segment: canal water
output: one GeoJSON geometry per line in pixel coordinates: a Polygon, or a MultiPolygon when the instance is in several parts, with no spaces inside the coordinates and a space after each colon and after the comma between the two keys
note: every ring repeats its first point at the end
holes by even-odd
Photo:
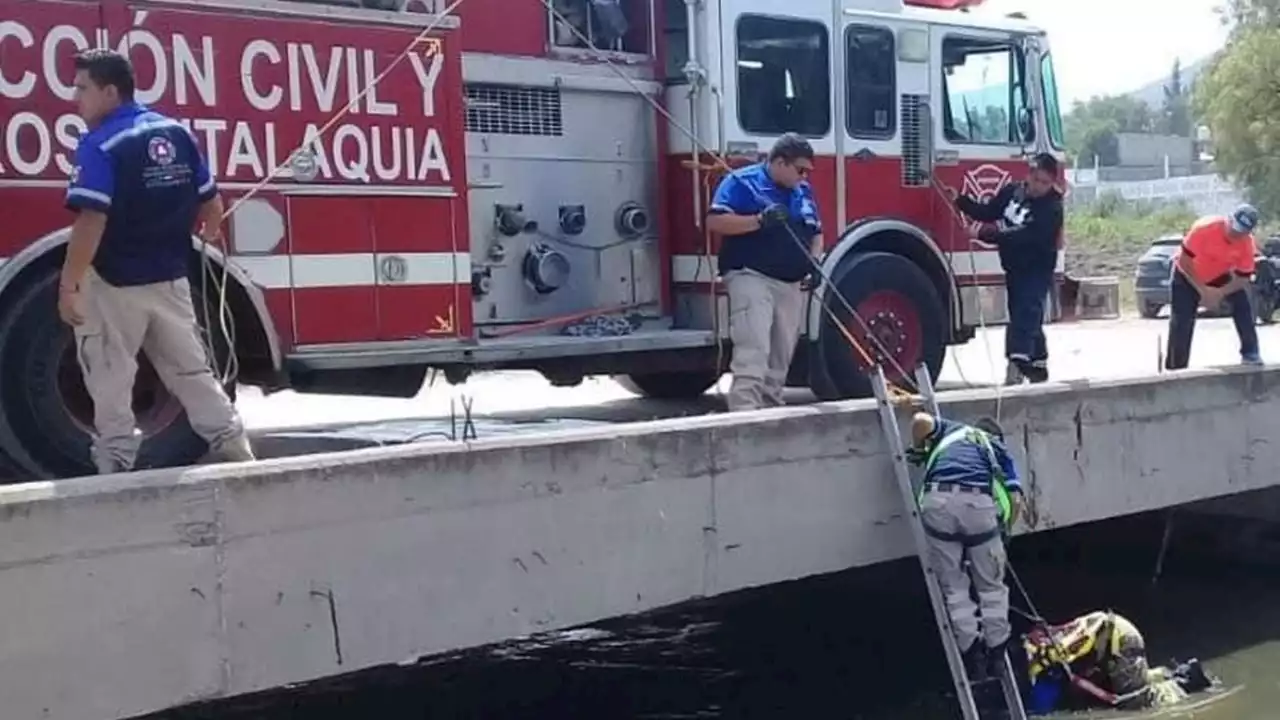
{"type": "MultiPolygon", "coordinates": [[[[695,718],[806,720],[810,719],[949,720],[958,716],[918,565],[905,561],[750,591],[650,614],[473,651],[407,668],[380,669],[303,687],[152,715],[147,720],[497,720],[671,720],[695,718]]],[[[1134,620],[1146,636],[1152,664],[1197,657],[1223,682],[1219,690],[1193,697],[1194,706],[1128,717],[1191,717],[1207,720],[1273,720],[1280,716],[1280,566],[1254,542],[1246,562],[1237,547],[1223,544],[1240,536],[1241,522],[1178,521],[1159,579],[1153,577],[1165,524],[1164,514],[1152,514],[1016,539],[1012,553],[1013,566],[1041,615],[1056,623],[1095,609],[1112,609],[1134,620]]]]}

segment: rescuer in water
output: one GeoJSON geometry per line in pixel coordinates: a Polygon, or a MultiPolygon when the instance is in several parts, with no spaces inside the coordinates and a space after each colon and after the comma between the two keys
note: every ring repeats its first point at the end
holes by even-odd
{"type": "Polygon", "coordinates": [[[1188,366],[1197,313],[1200,307],[1215,308],[1225,299],[1231,305],[1233,321],[1239,337],[1241,360],[1247,364],[1261,364],[1257,332],[1250,294],[1251,279],[1255,269],[1256,246],[1252,233],[1259,221],[1258,211],[1250,205],[1241,205],[1227,217],[1217,216],[1202,218],[1193,225],[1181,244],[1170,279],[1170,314],[1165,367],[1170,370],[1184,369],[1188,366]]]}
{"type": "Polygon", "coordinates": [[[1007,561],[1004,536],[1020,514],[1021,486],[1014,463],[1004,446],[1002,429],[993,419],[985,418],[971,426],[922,412],[914,415],[911,426],[913,445],[908,452],[909,460],[925,468],[919,503],[922,523],[928,540],[930,562],[938,577],[970,682],[980,682],[996,675],[1005,659],[1011,633],[1009,617],[1009,591],[1004,581],[1007,561]],[[977,597],[976,607],[970,592],[971,581],[977,597]]]}
{"type": "Polygon", "coordinates": [[[66,196],[66,207],[76,213],[60,278],[58,306],[60,317],[74,329],[78,360],[93,404],[96,434],[90,454],[100,474],[133,470],[140,443],[131,406],[137,353],[143,350],[168,390],[181,402],[193,429],[209,443],[211,459],[234,461],[254,459],[240,416],[213,373],[198,328],[188,278],[193,227],[209,242],[219,242],[223,208],[217,188],[192,135],[180,123],[134,102],[135,78],[129,60],[114,51],[92,48],[75,56],[75,92],[79,113],[91,129],[80,138],[66,196]]]}
{"type": "Polygon", "coordinates": [[[1078,617],[1065,625],[1055,626],[1040,625],[1022,637],[1021,654],[1014,663],[1026,667],[1024,692],[1027,711],[1035,714],[1106,707],[1128,710],[1169,706],[1186,699],[1188,695],[1211,687],[1214,683],[1196,659],[1172,668],[1150,668],[1145,653],[1145,642],[1137,626],[1115,612],[1097,611],[1078,617]]]}
{"type": "Polygon", "coordinates": [[[814,151],[808,140],[789,132],[776,141],[766,161],[733,171],[720,182],[710,206],[707,227],[724,238],[717,263],[729,296],[729,335],[733,346],[731,368],[733,382],[727,399],[730,411],[782,405],[785,382],[801,329],[804,299],[801,283],[812,272],[823,247],[822,229],[816,204],[807,180],[813,169],[814,151]]]}
{"type": "Polygon", "coordinates": [[[1007,184],[991,199],[984,202],[959,194],[951,187],[948,193],[958,209],[973,220],[994,225],[984,225],[975,236],[978,242],[996,246],[1005,275],[1008,315],[1004,350],[1009,363],[1005,383],[1018,384],[1024,378],[1034,383],[1048,380],[1048,349],[1043,327],[1046,301],[1052,288],[1064,215],[1062,194],[1056,187],[1059,163],[1051,154],[1043,153],[1032,158],[1027,178],[1023,182],[1007,184]]]}

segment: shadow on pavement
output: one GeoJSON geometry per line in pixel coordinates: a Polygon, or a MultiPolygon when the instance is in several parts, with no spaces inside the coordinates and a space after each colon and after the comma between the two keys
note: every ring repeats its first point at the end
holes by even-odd
{"type": "MultiPolygon", "coordinates": [[[[642,398],[629,398],[588,405],[480,414],[471,417],[473,437],[482,438],[509,435],[517,435],[703,415],[724,411],[724,399],[716,394],[709,393],[693,400],[658,400],[642,398]]],[[[273,458],[429,441],[457,441],[463,439],[468,430],[465,417],[451,418],[447,415],[403,418],[296,429],[266,430],[255,436],[254,446],[261,458],[273,458]]],[[[811,404],[816,400],[808,389],[790,389],[785,397],[788,406],[811,404]]],[[[945,383],[939,386],[940,391],[964,389],[968,386],[957,383],[945,383]]]]}

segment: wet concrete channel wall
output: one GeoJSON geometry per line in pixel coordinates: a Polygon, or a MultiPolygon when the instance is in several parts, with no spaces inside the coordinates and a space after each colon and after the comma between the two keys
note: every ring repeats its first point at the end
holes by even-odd
{"type": "MultiPolygon", "coordinates": [[[[912,549],[873,402],[857,401],[471,442],[372,449],[259,463],[0,487],[0,688],[5,718],[87,720],[127,717],[190,701],[249,692],[661,607],[685,600],[875,563],[907,555],[912,549]]],[[[1031,490],[1030,532],[1280,485],[1280,372],[1232,370],[1006,391],[1002,417],[1031,490]]],[[[944,394],[946,414],[960,418],[992,413],[993,390],[944,394]]]]}

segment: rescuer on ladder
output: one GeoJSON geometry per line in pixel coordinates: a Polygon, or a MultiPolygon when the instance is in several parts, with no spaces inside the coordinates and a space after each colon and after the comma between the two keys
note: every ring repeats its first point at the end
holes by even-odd
{"type": "Polygon", "coordinates": [[[734,375],[727,402],[731,411],[783,405],[783,390],[803,322],[804,294],[800,283],[811,274],[823,246],[822,228],[808,178],[813,169],[814,150],[807,140],[791,132],[777,140],[766,161],[732,171],[720,182],[709,208],[708,229],[724,238],[717,263],[729,296],[729,333],[733,347],[730,371],[734,375]]]}
{"type": "Polygon", "coordinates": [[[1034,383],[1048,380],[1048,348],[1043,326],[1046,302],[1052,289],[1064,216],[1062,194],[1057,188],[1058,162],[1051,154],[1043,153],[1032,158],[1025,182],[1007,184],[990,201],[983,202],[958,194],[952,187],[947,190],[958,209],[973,220],[997,225],[987,225],[977,232],[976,241],[996,246],[1005,275],[1008,317],[1006,329],[1005,350],[1009,365],[1006,377],[1006,384],[1018,384],[1024,378],[1034,383]]]}
{"type": "Polygon", "coordinates": [[[1003,431],[993,419],[984,418],[971,426],[922,412],[914,414],[911,426],[913,445],[907,454],[913,463],[923,465],[925,474],[919,500],[920,516],[929,545],[929,561],[937,574],[970,682],[979,682],[998,675],[1010,641],[1009,592],[1004,580],[1007,560],[1003,537],[1019,516],[1021,504],[1021,487],[1014,463],[1003,443],[1003,431]],[[971,581],[978,600],[977,607],[970,595],[971,581]]]}
{"type": "Polygon", "coordinates": [[[217,242],[224,209],[215,184],[190,132],[177,122],[134,102],[135,77],[128,59],[112,50],[90,49],[76,56],[75,92],[80,114],[91,130],[80,138],[65,203],[76,214],[61,274],[58,305],[60,317],[74,328],[77,357],[93,404],[96,433],[91,453],[100,474],[133,470],[139,447],[131,401],[138,351],[143,350],[166,387],[183,405],[193,428],[209,443],[211,460],[248,461],[254,459],[242,421],[212,369],[197,324],[188,278],[192,230],[198,223],[202,238],[217,242]]]}

